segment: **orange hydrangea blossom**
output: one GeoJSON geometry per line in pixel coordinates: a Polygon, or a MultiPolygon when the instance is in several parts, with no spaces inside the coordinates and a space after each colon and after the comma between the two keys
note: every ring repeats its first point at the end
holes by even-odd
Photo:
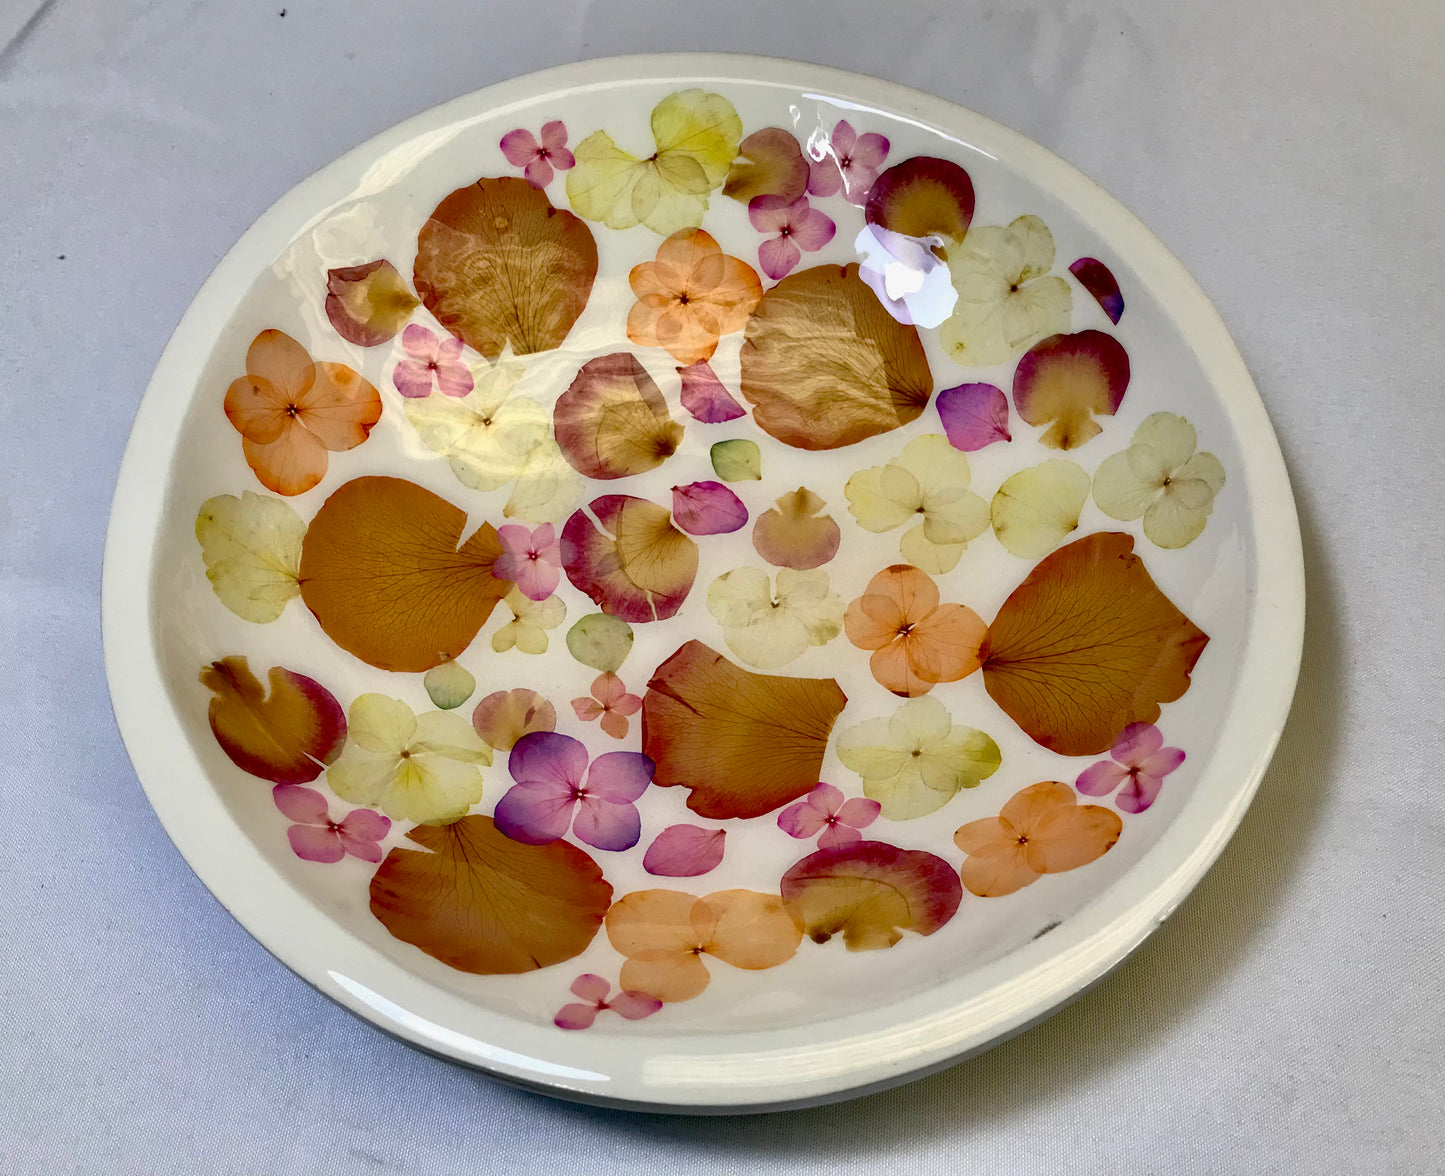
{"type": "Polygon", "coordinates": [[[987,636],[987,625],[971,610],[961,604],[941,603],[937,586],[927,574],[912,565],[894,564],[873,577],[863,595],[851,602],[845,615],[845,628],[850,640],[859,648],[874,651],[869,665],[877,682],[901,697],[919,697],[940,683],[957,681],[980,668],[979,651],[987,636]]]}
{"type": "Polygon", "coordinates": [[[1074,791],[1065,783],[1047,780],[1022,789],[1005,804],[998,816],[967,823],[955,832],[954,843],[968,855],[960,871],[963,883],[976,897],[1006,896],[1034,882],[1041,875],[1070,871],[1098,859],[1116,843],[1123,828],[1118,814],[1104,807],[1078,803],[1074,791]]]}
{"type": "Polygon", "coordinates": [[[762,296],[761,282],[754,270],[741,259],[725,255],[713,237],[701,229],[683,229],[661,242],[654,261],[642,263],[632,269],[628,280],[637,299],[628,316],[627,334],[635,344],[665,348],[680,364],[689,365],[712,358],[721,336],[741,330],[762,296]]]}
{"type": "Polygon", "coordinates": [[[346,451],[364,442],[383,411],[378,390],[353,369],[339,363],[315,362],[300,343],[277,329],[266,329],[257,334],[247,352],[246,375],[231,383],[224,401],[225,414],[243,438],[243,451],[248,464],[265,487],[286,497],[302,493],[320,483],[328,467],[328,451],[346,451]]]}

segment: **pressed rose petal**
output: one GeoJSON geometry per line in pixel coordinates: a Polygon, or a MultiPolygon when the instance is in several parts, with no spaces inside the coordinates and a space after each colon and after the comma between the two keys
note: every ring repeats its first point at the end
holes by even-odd
{"type": "Polygon", "coordinates": [[[1070,271],[1091,295],[1096,299],[1114,325],[1119,322],[1124,310],[1124,301],[1116,278],[1107,266],[1096,258],[1086,257],[1077,260],[1069,266],[1070,271]]]}
{"type": "Polygon", "coordinates": [[[359,266],[338,268],[328,270],[325,309],[332,327],[347,341],[363,347],[376,346],[394,337],[402,328],[420,302],[406,286],[403,278],[389,261],[382,259],[359,266]]]}
{"type": "Polygon", "coordinates": [[[946,436],[951,444],[960,451],[973,452],[999,441],[1009,442],[1011,438],[1008,428],[1009,411],[1007,398],[1001,389],[986,383],[969,383],[942,390],[938,395],[936,403],[946,436]]]}
{"type": "Polygon", "coordinates": [[[937,235],[952,243],[963,240],[973,216],[975,201],[974,189],[969,174],[955,163],[934,157],[918,156],[904,161],[884,171],[871,186],[865,210],[866,221],[910,237],[920,238],[937,235]]]}
{"type": "Polygon", "coordinates": [[[726,833],[721,829],[708,829],[686,824],[676,824],[666,828],[655,838],[644,855],[643,866],[648,873],[660,876],[681,877],[699,876],[709,872],[720,864],[724,855],[726,833]]]}
{"type": "Polygon", "coordinates": [[[282,784],[273,789],[273,800],[278,810],[292,821],[310,825],[325,825],[330,821],[328,804],[324,796],[315,790],[296,785],[282,784]]]}
{"type": "Polygon", "coordinates": [[[472,722],[479,735],[492,747],[501,750],[511,750],[524,735],[535,732],[550,732],[555,729],[556,715],[554,706],[537,692],[525,689],[516,689],[509,691],[499,691],[487,696],[479,702],[473,713],[472,722]]]}
{"type": "Polygon", "coordinates": [[[1114,416],[1124,396],[1130,379],[1130,363],[1125,349],[1113,337],[1093,329],[1076,333],[1053,335],[1035,344],[1019,362],[1013,380],[1014,405],[1020,417],[1033,426],[1050,426],[1039,439],[1050,448],[1068,450],[1083,444],[1102,431],[1093,415],[1114,416]]]}
{"type": "Polygon", "coordinates": [[[745,204],[767,194],[789,202],[801,196],[807,187],[809,168],[796,137],[786,129],[771,127],[756,131],[741,141],[738,148],[738,158],[733,161],[723,188],[723,194],[745,204]]]}
{"type": "Polygon", "coordinates": [[[696,573],[699,553],[695,542],[672,524],[671,512],[647,500],[625,495],[608,495],[592,500],[587,511],[579,510],[570,517],[563,530],[562,550],[567,578],[609,614],[632,624],[666,619],[674,615],[689,595],[696,573]]]}
{"type": "Polygon", "coordinates": [[[213,734],[230,760],[245,771],[278,784],[302,784],[315,779],[341,752],[347,732],[346,715],[333,695],[316,681],[278,666],[269,671],[269,695],[250,669],[246,658],[233,656],[221,659],[200,671],[200,682],[213,692],[208,715],[213,734]]]}
{"type": "Polygon", "coordinates": [[[772,508],[760,516],[754,526],[752,538],[755,550],[771,564],[798,570],[810,570],[828,562],[838,553],[842,531],[830,515],[818,515],[826,504],[823,499],[803,486],[780,497],[772,508]]]}
{"type": "Polygon", "coordinates": [[[700,481],[672,488],[673,500],[673,519],[682,530],[694,535],[708,535],[730,533],[740,529],[748,522],[748,512],[741,500],[722,483],[715,481],[700,481]]]}
{"type": "Polygon", "coordinates": [[[706,361],[699,361],[685,367],[677,367],[681,380],[681,404],[700,423],[722,423],[745,416],[745,410],[725,388],[706,361]]]}
{"type": "Polygon", "coordinates": [[[613,479],[652,470],[675,452],[683,437],[683,427],[671,419],[665,398],[640,362],[629,353],[621,352],[589,360],[557,400],[552,413],[556,439],[570,465],[588,478],[613,479]]]}
{"type": "Polygon", "coordinates": [[[337,831],[329,827],[319,827],[311,825],[292,825],[287,832],[288,840],[296,855],[305,860],[322,863],[333,863],[342,860],[347,854],[337,831]]]}

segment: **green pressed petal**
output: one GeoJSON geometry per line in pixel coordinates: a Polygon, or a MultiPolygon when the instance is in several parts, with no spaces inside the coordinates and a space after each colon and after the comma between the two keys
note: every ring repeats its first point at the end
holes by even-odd
{"type": "Polygon", "coordinates": [[[957,788],[945,791],[927,785],[916,769],[888,779],[865,779],[863,789],[866,796],[880,803],[882,816],[890,820],[907,820],[922,817],[938,810],[956,793],[957,788]]]}
{"type": "Polygon", "coordinates": [[[746,439],[732,439],[718,442],[712,445],[710,451],[711,463],[719,478],[726,482],[761,479],[761,452],[756,442],[746,439]]]}
{"type": "Polygon", "coordinates": [[[517,645],[519,632],[522,627],[522,623],[515,619],[498,628],[491,637],[491,646],[494,652],[501,653],[507,652],[517,645]]]}
{"type": "Polygon", "coordinates": [[[1127,521],[1141,517],[1157,498],[1160,492],[1160,484],[1141,480],[1134,471],[1129,449],[1111,456],[1101,463],[1094,475],[1092,489],[1095,502],[1104,513],[1112,518],[1127,521]]]}
{"type": "Polygon", "coordinates": [[[404,702],[376,693],[360,695],[351,705],[348,718],[348,730],[349,740],[365,750],[381,754],[398,755],[411,744],[416,730],[416,716],[404,702]]]}
{"type": "Polygon", "coordinates": [[[626,659],[632,648],[634,640],[633,630],[627,622],[602,612],[583,617],[570,628],[566,637],[568,648],[574,658],[581,663],[604,673],[615,673],[626,659]]]}
{"type": "Polygon", "coordinates": [[[947,738],[952,729],[952,721],[946,707],[935,698],[923,697],[902,703],[888,722],[891,740],[895,745],[910,751],[921,749],[926,750],[930,744],[947,738]]]}
{"type": "Polygon", "coordinates": [[[725,629],[724,636],[729,647],[740,660],[757,668],[768,669],[780,667],[800,656],[811,644],[809,633],[801,620],[780,609],[769,609],[765,612],[759,613],[745,627],[725,629]]]}
{"type": "Polygon", "coordinates": [[[457,662],[448,660],[428,671],[424,677],[423,684],[433,704],[443,710],[452,710],[469,699],[477,686],[474,676],[457,662]]]}

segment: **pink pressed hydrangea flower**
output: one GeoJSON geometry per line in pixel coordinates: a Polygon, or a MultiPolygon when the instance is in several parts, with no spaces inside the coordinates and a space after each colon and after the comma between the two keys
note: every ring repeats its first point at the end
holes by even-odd
{"type": "Polygon", "coordinates": [[[565,836],[569,829],[582,841],[598,849],[619,851],[631,848],[640,840],[640,816],[634,802],[649,786],[656,766],[651,758],[635,752],[606,752],[589,763],[588,751],[579,740],[554,732],[534,732],[519,739],[510,753],[508,768],[516,783],[500,800],[493,815],[496,825],[508,838],[528,844],[548,844],[565,836]]]}
{"type": "Polygon", "coordinates": [[[520,525],[510,524],[500,527],[496,533],[504,551],[496,560],[493,573],[496,577],[514,581],[523,595],[534,601],[546,600],[560,584],[562,559],[559,540],[552,524],[546,523],[532,530],[520,525]]]}
{"type": "Polygon", "coordinates": [[[859,136],[845,119],[837,123],[825,147],[823,157],[811,159],[808,193],[819,196],[831,196],[841,189],[848,202],[862,207],[890,149],[889,139],[879,134],[869,133],[859,136]]]}
{"type": "Polygon", "coordinates": [[[451,337],[441,340],[426,327],[414,323],[408,325],[402,333],[402,344],[408,358],[399,361],[393,373],[393,381],[401,395],[410,398],[421,398],[430,395],[434,386],[445,395],[463,398],[474,389],[472,373],[461,359],[463,344],[461,340],[451,337]]]}
{"type": "Polygon", "coordinates": [[[599,720],[603,732],[616,739],[625,739],[629,726],[629,717],[641,708],[643,700],[639,696],[629,693],[618,676],[611,672],[605,672],[595,679],[591,688],[591,697],[573,698],[571,705],[578,718],[586,723],[599,720]]]}
{"type": "Polygon", "coordinates": [[[786,808],[779,814],[778,825],[793,838],[806,839],[821,833],[817,844],[821,850],[846,846],[861,840],[861,830],[874,822],[882,809],[879,802],[862,798],[845,799],[838,788],[826,783],[819,783],[803,800],[786,808]]]}
{"type": "Polygon", "coordinates": [[[834,222],[821,211],[811,208],[805,195],[790,202],[777,195],[762,195],[750,200],[748,214],[753,227],[761,232],[778,234],[760,245],[759,259],[762,269],[772,280],[779,280],[791,271],[801,259],[802,251],[812,252],[822,248],[832,239],[836,230],[834,222]]]}
{"type": "Polygon", "coordinates": [[[1115,804],[1122,811],[1136,814],[1147,810],[1157,797],[1165,777],[1179,767],[1186,757],[1182,749],[1163,746],[1163,736],[1153,724],[1135,723],[1125,728],[1109,752],[1115,762],[1101,761],[1086,769],[1076,780],[1078,792],[1091,796],[1104,796],[1124,785],[1115,798],[1115,804]]]}
{"type": "Polygon", "coordinates": [[[620,992],[608,1000],[612,984],[601,976],[589,973],[581,975],[570,985],[570,991],[584,1003],[569,1003],[558,1012],[554,1020],[557,1027],[569,1030],[582,1030],[590,1027],[600,1012],[610,1009],[628,1020],[639,1020],[656,1012],[663,1006],[660,1000],[646,993],[629,990],[620,992]]]}
{"type": "Polygon", "coordinates": [[[537,188],[546,188],[554,177],[554,170],[566,171],[575,165],[574,155],[567,148],[567,131],[562,121],[552,120],[542,127],[540,141],[525,129],[514,130],[505,135],[500,142],[501,149],[509,163],[524,170],[525,178],[537,188]]]}
{"type": "Polygon", "coordinates": [[[297,785],[279,785],[273,789],[273,800],[279,810],[294,823],[288,831],[288,840],[297,856],[308,861],[330,863],[339,862],[348,854],[369,862],[380,862],[385,855],[379,843],[392,827],[389,818],[369,809],[354,809],[339,822],[331,820],[326,798],[318,791],[297,785]]]}

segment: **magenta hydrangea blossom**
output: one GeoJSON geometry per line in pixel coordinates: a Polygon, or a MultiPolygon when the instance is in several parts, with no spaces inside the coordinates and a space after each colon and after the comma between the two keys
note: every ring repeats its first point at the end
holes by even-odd
{"type": "Polygon", "coordinates": [[[339,862],[348,854],[369,862],[380,862],[385,855],[379,843],[391,829],[391,819],[370,809],[354,809],[338,823],[331,819],[327,800],[320,792],[298,785],[278,785],[273,790],[273,802],[283,814],[296,823],[288,829],[288,839],[295,854],[305,860],[324,863],[339,862]]]}
{"type": "Polygon", "coordinates": [[[394,369],[393,380],[399,392],[407,398],[421,398],[430,395],[434,386],[445,395],[463,398],[473,390],[474,382],[471,372],[461,358],[464,344],[452,336],[441,341],[430,329],[415,323],[407,325],[402,334],[402,344],[408,358],[401,360],[394,369]]]}
{"type": "Polygon", "coordinates": [[[1179,767],[1186,757],[1182,749],[1163,746],[1163,736],[1153,724],[1135,723],[1125,728],[1109,752],[1115,762],[1101,761],[1087,768],[1076,780],[1078,792],[1091,796],[1104,796],[1124,785],[1115,798],[1115,804],[1122,811],[1134,814],[1146,811],[1157,797],[1165,777],[1179,767]]]}
{"type": "Polygon", "coordinates": [[[860,830],[874,823],[882,809],[879,802],[863,798],[844,799],[843,793],[831,784],[819,783],[803,800],[784,809],[778,816],[778,825],[793,838],[806,839],[821,833],[818,842],[819,849],[832,849],[850,845],[862,839],[860,830]]]}
{"type": "Polygon", "coordinates": [[[786,276],[801,261],[802,251],[812,252],[822,248],[833,238],[837,227],[826,214],[809,206],[806,195],[791,201],[776,195],[760,195],[749,201],[748,214],[753,227],[760,232],[778,234],[760,245],[759,259],[762,269],[774,281],[786,276]]]}
{"type": "Polygon", "coordinates": [[[525,129],[517,129],[506,134],[500,141],[501,150],[509,163],[524,170],[524,176],[535,188],[544,189],[553,181],[555,171],[566,171],[575,165],[574,155],[566,148],[567,134],[564,123],[553,119],[542,126],[540,141],[525,129]]]}
{"type": "Polygon", "coordinates": [[[610,1009],[628,1020],[639,1020],[656,1012],[663,1006],[660,1000],[644,992],[629,990],[620,992],[609,1000],[612,985],[605,978],[591,973],[581,975],[570,985],[570,991],[584,1003],[569,1003],[558,1012],[554,1020],[555,1026],[568,1030],[582,1030],[590,1027],[600,1012],[610,1009]]]}
{"type": "Polygon", "coordinates": [[[509,524],[498,528],[497,535],[503,551],[494,564],[493,575],[498,578],[514,581],[524,596],[537,601],[548,599],[560,584],[562,560],[560,542],[551,523],[546,523],[532,530],[518,524],[509,524]]]}
{"type": "Polygon", "coordinates": [[[639,752],[605,752],[590,763],[587,750],[579,740],[554,732],[533,732],[519,739],[510,753],[508,768],[516,783],[499,801],[494,814],[495,825],[509,838],[528,844],[547,844],[565,836],[569,829],[583,842],[601,850],[619,851],[631,848],[640,840],[640,816],[634,802],[650,785],[656,763],[639,752]]]}
{"type": "MultiPolygon", "coordinates": [[[[859,136],[845,119],[836,124],[822,155],[811,160],[807,192],[819,196],[830,196],[842,189],[845,197],[852,204],[862,206],[879,174],[890,149],[889,140],[881,134],[869,133],[859,136]]],[[[810,142],[810,155],[815,151],[810,142]]]]}

